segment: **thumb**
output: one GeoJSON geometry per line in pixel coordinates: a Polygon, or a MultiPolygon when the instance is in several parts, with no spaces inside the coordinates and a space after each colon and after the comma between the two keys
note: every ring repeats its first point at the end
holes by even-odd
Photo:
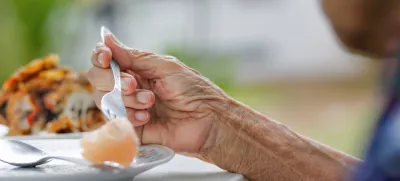
{"type": "Polygon", "coordinates": [[[118,62],[122,70],[128,69],[132,67],[131,57],[129,48],[120,42],[108,29],[104,28],[103,30],[104,36],[104,44],[108,47],[109,47],[112,53],[112,57],[118,62]]]}
{"type": "Polygon", "coordinates": [[[173,73],[176,73],[182,70],[182,66],[181,65],[176,58],[169,56],[164,56],[153,53],[130,48],[122,43],[117,39],[115,35],[109,31],[105,33],[105,37],[104,42],[106,46],[110,48],[113,58],[119,63],[122,70],[130,69],[141,76],[149,78],[156,78],[173,73]]]}

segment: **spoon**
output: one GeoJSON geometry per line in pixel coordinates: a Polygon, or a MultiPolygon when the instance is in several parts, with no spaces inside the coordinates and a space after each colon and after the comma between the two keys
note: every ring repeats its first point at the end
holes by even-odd
{"type": "Polygon", "coordinates": [[[93,165],[87,161],[82,159],[60,156],[53,156],[49,155],[45,152],[37,148],[23,142],[15,140],[0,140],[0,161],[12,165],[20,167],[33,167],[47,163],[54,159],[56,159],[78,164],[88,166],[97,166],[101,168],[122,168],[117,163],[109,162],[103,164],[105,165],[93,165]]]}
{"type": "MultiPolygon", "coordinates": [[[[104,95],[101,100],[101,109],[103,113],[107,118],[108,120],[117,119],[117,118],[122,119],[127,119],[127,113],[125,107],[124,103],[123,105],[121,86],[120,67],[118,63],[113,59],[112,59],[110,63],[110,64],[114,78],[114,90],[104,95]]],[[[101,28],[101,36],[103,43],[105,40],[105,36],[107,33],[111,33],[111,32],[107,27],[103,26],[101,28]]]]}

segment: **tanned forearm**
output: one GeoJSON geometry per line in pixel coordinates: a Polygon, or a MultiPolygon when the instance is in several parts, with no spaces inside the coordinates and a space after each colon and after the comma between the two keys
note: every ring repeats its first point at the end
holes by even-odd
{"type": "Polygon", "coordinates": [[[209,138],[212,146],[206,147],[199,156],[203,160],[213,163],[222,168],[232,172],[241,173],[246,177],[252,181],[299,181],[304,180],[331,181],[345,180],[359,160],[343,153],[299,135],[295,133],[285,126],[262,115],[234,101],[229,101],[229,103],[215,105],[215,108],[218,112],[218,120],[214,129],[215,133],[209,138]]]}

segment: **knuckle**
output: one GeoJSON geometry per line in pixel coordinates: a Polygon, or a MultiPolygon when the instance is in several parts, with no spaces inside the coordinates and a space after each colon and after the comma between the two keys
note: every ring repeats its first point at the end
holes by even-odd
{"type": "Polygon", "coordinates": [[[168,67],[175,68],[182,68],[182,62],[181,64],[180,60],[173,56],[164,56],[163,58],[168,67]]]}
{"type": "Polygon", "coordinates": [[[96,60],[99,53],[99,50],[97,49],[93,49],[91,57],[92,60],[96,60]]]}
{"type": "Polygon", "coordinates": [[[174,61],[178,60],[176,57],[168,55],[164,56],[165,59],[175,60],[174,61]]]}
{"type": "Polygon", "coordinates": [[[168,56],[164,56],[164,60],[165,60],[172,63],[179,63],[180,62],[179,59],[173,56],[169,56],[168,54],[168,56]]]}
{"type": "Polygon", "coordinates": [[[179,69],[179,70],[184,71],[186,70],[194,73],[200,75],[200,72],[190,67],[189,67],[177,58],[173,56],[166,56],[163,58],[167,61],[171,63],[169,64],[174,64],[169,66],[174,66],[179,69]]]}
{"type": "Polygon", "coordinates": [[[102,42],[98,42],[96,45],[96,48],[94,49],[98,49],[104,47],[104,44],[102,42]]]}
{"type": "Polygon", "coordinates": [[[142,51],[143,50],[134,49],[130,49],[130,51],[129,51],[132,57],[135,57],[137,59],[144,59],[149,60],[155,57],[156,55],[155,53],[142,51]]]}
{"type": "Polygon", "coordinates": [[[111,53],[111,51],[108,47],[102,46],[104,47],[100,47],[99,50],[99,51],[109,53],[111,53]]]}
{"type": "Polygon", "coordinates": [[[87,73],[87,75],[88,81],[92,83],[94,74],[94,68],[90,68],[87,73]]]}

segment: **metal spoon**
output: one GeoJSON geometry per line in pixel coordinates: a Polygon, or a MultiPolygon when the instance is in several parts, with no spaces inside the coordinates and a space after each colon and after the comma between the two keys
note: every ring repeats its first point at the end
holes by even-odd
{"type": "MultiPolygon", "coordinates": [[[[12,165],[20,167],[32,167],[44,164],[49,162],[54,159],[57,159],[69,162],[87,166],[96,166],[83,159],[75,158],[60,156],[53,156],[49,155],[45,152],[37,148],[23,142],[15,140],[0,140],[0,161],[12,165]]],[[[98,165],[99,167],[104,168],[120,168],[119,164],[113,163],[104,163],[104,165],[98,165]]]]}
{"type": "MultiPolygon", "coordinates": [[[[123,119],[127,119],[127,113],[125,107],[124,103],[123,105],[121,86],[120,67],[118,63],[113,59],[112,59],[110,63],[110,64],[114,78],[114,90],[104,95],[101,100],[101,109],[103,113],[107,118],[108,120],[117,119],[115,118],[123,119]]],[[[109,29],[102,25],[101,30],[101,37],[103,42],[105,41],[104,39],[106,34],[111,32],[109,29]]]]}

